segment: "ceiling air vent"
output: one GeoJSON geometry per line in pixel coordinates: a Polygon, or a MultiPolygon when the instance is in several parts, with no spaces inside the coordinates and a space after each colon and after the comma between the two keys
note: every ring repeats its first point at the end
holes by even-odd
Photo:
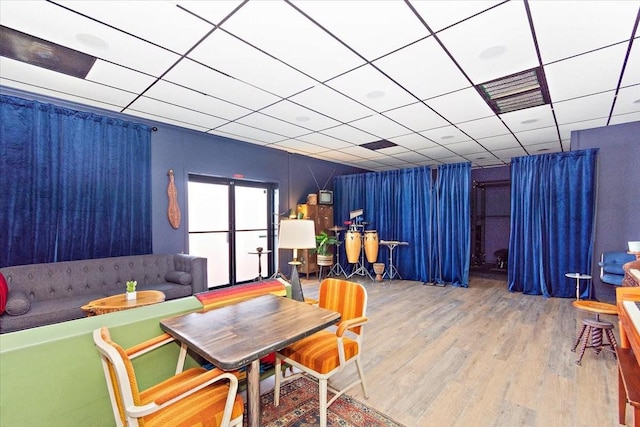
{"type": "Polygon", "coordinates": [[[4,26],[0,26],[0,55],[6,57],[40,67],[65,74],[84,79],[95,62],[96,58],[78,51],[20,32],[4,26]]]}
{"type": "Polygon", "coordinates": [[[496,114],[500,114],[547,104],[551,103],[544,74],[542,68],[538,67],[532,69],[477,85],[476,88],[496,114]]]}
{"type": "Polygon", "coordinates": [[[376,141],[363,144],[360,145],[361,147],[366,148],[372,150],[380,150],[380,149],[392,147],[397,146],[397,144],[387,140],[378,140],[380,141],[376,141]]]}

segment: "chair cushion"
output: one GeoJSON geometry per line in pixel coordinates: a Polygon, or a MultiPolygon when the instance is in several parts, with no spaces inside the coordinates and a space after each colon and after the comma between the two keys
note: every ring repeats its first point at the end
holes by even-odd
{"type": "MultiPolygon", "coordinates": [[[[321,374],[327,374],[339,366],[339,359],[337,339],[335,333],[328,331],[320,331],[293,344],[280,351],[280,354],[305,366],[321,374]]],[[[345,352],[345,358],[347,361],[358,354],[358,345],[356,341],[345,337],[343,340],[345,352]]]]}
{"type": "MultiPolygon", "coordinates": [[[[141,425],[148,426],[192,426],[197,425],[206,426],[210,425],[215,426],[221,425],[222,418],[229,387],[223,381],[207,387],[154,414],[145,416],[141,425]]],[[[141,403],[143,405],[153,401],[159,393],[181,386],[185,380],[199,375],[205,372],[205,368],[191,368],[175,376],[140,393],[141,403]]],[[[244,410],[244,403],[241,397],[237,395],[234,404],[231,419],[241,416],[244,410]]]]}

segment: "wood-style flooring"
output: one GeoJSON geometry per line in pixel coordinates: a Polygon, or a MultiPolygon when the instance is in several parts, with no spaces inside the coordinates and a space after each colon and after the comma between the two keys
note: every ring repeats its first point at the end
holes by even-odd
{"type": "MultiPolygon", "coordinates": [[[[361,280],[368,292],[368,315],[370,320],[365,330],[363,356],[364,368],[370,396],[365,400],[360,386],[349,390],[348,394],[410,427],[436,426],[617,426],[617,379],[616,362],[611,353],[599,353],[587,348],[581,366],[574,364],[578,354],[570,352],[581,318],[590,314],[575,311],[570,299],[548,298],[507,292],[505,281],[472,276],[469,288],[424,286],[421,282],[407,281],[375,282],[361,280]]],[[[338,387],[351,381],[356,374],[355,367],[337,375],[333,382],[338,387]]],[[[305,297],[317,296],[318,281],[303,280],[305,297]]],[[[602,320],[613,321],[618,339],[617,318],[603,315],[602,320]]],[[[627,422],[631,426],[632,414],[628,407],[627,422]]]]}

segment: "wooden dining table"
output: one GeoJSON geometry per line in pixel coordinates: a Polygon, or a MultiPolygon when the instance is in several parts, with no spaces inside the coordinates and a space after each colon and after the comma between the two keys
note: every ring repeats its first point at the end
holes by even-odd
{"type": "Polygon", "coordinates": [[[161,329],[169,334],[218,368],[228,371],[235,370],[247,366],[247,419],[249,427],[260,427],[260,358],[340,321],[340,313],[318,307],[290,299],[269,294],[207,311],[197,311],[159,321],[161,329]]]}

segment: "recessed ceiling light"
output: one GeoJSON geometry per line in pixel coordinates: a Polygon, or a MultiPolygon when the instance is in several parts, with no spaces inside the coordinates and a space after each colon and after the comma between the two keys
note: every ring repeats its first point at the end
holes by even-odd
{"type": "Polygon", "coordinates": [[[374,99],[381,98],[385,96],[385,92],[381,91],[373,91],[366,94],[367,98],[374,99]]]}
{"type": "Polygon", "coordinates": [[[480,53],[479,57],[484,60],[491,59],[502,55],[506,52],[507,48],[505,46],[501,45],[498,45],[491,47],[484,50],[480,53]]]}
{"type": "Polygon", "coordinates": [[[76,34],[75,38],[81,43],[89,47],[100,49],[107,49],[109,46],[107,42],[100,38],[96,36],[90,34],[84,33],[79,33],[81,34],[76,34]]]}
{"type": "Polygon", "coordinates": [[[452,139],[455,137],[452,135],[444,135],[446,136],[442,136],[441,139],[445,140],[452,139]]]}
{"type": "Polygon", "coordinates": [[[535,123],[539,121],[538,119],[528,119],[523,121],[522,120],[521,124],[530,124],[535,123]]]}
{"type": "Polygon", "coordinates": [[[295,118],[296,121],[301,122],[306,122],[310,121],[310,118],[307,116],[299,116],[295,118]]]}
{"type": "Polygon", "coordinates": [[[543,148],[536,150],[539,152],[543,152],[551,150],[548,148],[543,148]]]}
{"type": "Polygon", "coordinates": [[[487,158],[483,156],[480,157],[477,157],[476,160],[484,160],[487,158]]]}

